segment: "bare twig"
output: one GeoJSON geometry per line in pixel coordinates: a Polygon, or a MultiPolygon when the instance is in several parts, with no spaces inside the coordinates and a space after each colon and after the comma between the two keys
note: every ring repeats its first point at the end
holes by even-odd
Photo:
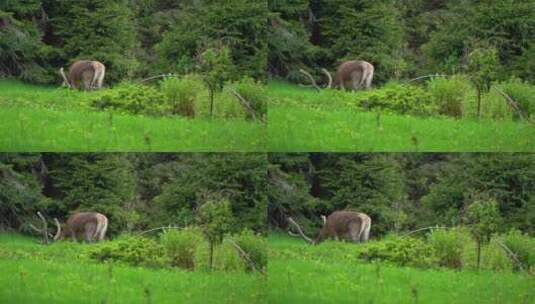
{"type": "Polygon", "coordinates": [[[432,74],[434,75],[430,75],[422,76],[412,79],[408,81],[407,82],[407,83],[411,83],[411,82],[427,78],[440,77],[448,77],[448,75],[442,74],[432,74]]]}
{"type": "Polygon", "coordinates": [[[526,272],[525,267],[524,269],[523,265],[515,254],[504,244],[500,242],[497,240],[493,240],[495,243],[499,245],[514,262],[518,265],[521,270],[521,271],[526,272]]]}
{"type": "Polygon", "coordinates": [[[405,237],[414,233],[426,230],[441,229],[450,229],[450,227],[446,227],[432,226],[433,227],[428,227],[422,228],[412,231],[409,232],[402,235],[401,237],[405,237]]]}
{"type": "Polygon", "coordinates": [[[510,96],[501,90],[495,87],[493,87],[494,90],[500,94],[504,98],[506,102],[512,109],[518,113],[522,120],[524,120],[534,125],[535,121],[534,123],[529,117],[526,117],[519,104],[510,96]]]}
{"type": "Polygon", "coordinates": [[[172,229],[176,229],[180,230],[185,228],[181,227],[171,226],[162,226],[164,227],[160,227],[151,229],[137,233],[138,234],[135,234],[139,236],[153,231],[161,230],[172,229]]]}
{"type": "MultiPolygon", "coordinates": [[[[230,89],[231,94],[232,94],[236,97],[239,102],[245,109],[251,115],[256,122],[257,118],[257,117],[254,110],[251,106],[249,102],[235,90],[234,89],[230,89]]],[[[265,122],[266,121],[262,118],[258,119],[263,122],[265,122]]]]}
{"type": "Polygon", "coordinates": [[[163,74],[146,78],[140,81],[139,82],[139,83],[143,83],[147,81],[159,78],[172,77],[178,77],[177,75],[170,73],[168,74],[163,74]]]}
{"type": "Polygon", "coordinates": [[[246,260],[246,261],[256,272],[260,272],[262,275],[266,275],[265,271],[262,269],[257,268],[255,264],[250,258],[248,254],[236,243],[233,240],[229,239],[228,240],[232,246],[236,249],[242,258],[246,260]]]}

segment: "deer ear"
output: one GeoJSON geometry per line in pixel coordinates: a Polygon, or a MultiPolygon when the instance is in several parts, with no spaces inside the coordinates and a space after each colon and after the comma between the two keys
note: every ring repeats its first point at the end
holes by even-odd
{"type": "Polygon", "coordinates": [[[323,225],[325,225],[327,221],[327,219],[325,215],[321,215],[322,221],[323,221],[323,225]]]}

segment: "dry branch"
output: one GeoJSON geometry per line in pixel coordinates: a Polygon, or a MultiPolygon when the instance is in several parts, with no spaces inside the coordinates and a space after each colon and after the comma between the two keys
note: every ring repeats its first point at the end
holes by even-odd
{"type": "Polygon", "coordinates": [[[450,229],[450,227],[446,227],[432,226],[433,227],[428,227],[422,228],[412,231],[409,232],[402,235],[401,237],[405,237],[414,233],[426,230],[439,229],[450,229]]]}

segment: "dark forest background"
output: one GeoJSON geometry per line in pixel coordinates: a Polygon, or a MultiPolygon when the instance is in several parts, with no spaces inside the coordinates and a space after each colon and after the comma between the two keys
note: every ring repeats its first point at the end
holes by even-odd
{"type": "Polygon", "coordinates": [[[295,80],[299,79],[298,68],[314,68],[325,67],[333,70],[338,62],[348,59],[365,59],[376,65],[376,81],[381,82],[433,73],[459,74],[466,66],[468,56],[474,49],[496,49],[499,60],[497,81],[514,76],[533,82],[535,78],[535,0],[396,0],[227,0],[65,0],[3,0],[0,4],[0,76],[14,76],[30,82],[59,83],[58,69],[80,58],[90,58],[102,61],[108,66],[108,82],[171,72],[185,74],[197,69],[198,54],[209,48],[229,47],[231,55],[233,79],[245,76],[261,79],[268,75],[295,80]]]}
{"type": "Polygon", "coordinates": [[[268,16],[267,3],[263,0],[234,0],[230,1],[206,0],[70,0],[63,1],[48,0],[2,0],[0,4],[0,76],[15,76],[29,82],[46,83],[59,83],[58,69],[78,59],[88,58],[101,61],[107,66],[107,82],[171,72],[185,74],[195,69],[199,54],[208,48],[230,48],[234,77],[249,76],[256,78],[264,77],[267,53],[266,22],[268,16]]]}
{"type": "Polygon", "coordinates": [[[476,49],[496,49],[499,60],[499,81],[513,76],[531,81],[535,81],[535,0],[516,1],[512,0],[360,0],[269,0],[269,8],[272,13],[269,24],[269,53],[268,68],[271,74],[294,78],[299,78],[298,69],[302,67],[316,68],[323,67],[333,70],[337,63],[344,60],[361,59],[369,61],[376,66],[376,80],[383,81],[439,73],[455,74],[463,71],[466,67],[469,54],[476,49]]]}
{"type": "Polygon", "coordinates": [[[139,154],[118,153],[44,154],[0,154],[0,230],[15,230],[30,231],[29,223],[37,223],[36,211],[40,211],[50,218],[57,217],[63,222],[70,213],[77,211],[96,211],[105,214],[110,220],[109,232],[112,236],[120,233],[171,225],[182,227],[195,224],[197,210],[207,201],[223,199],[230,201],[232,213],[231,232],[239,232],[246,228],[262,233],[266,231],[266,172],[267,160],[265,154],[226,153],[222,154],[203,153],[171,154],[159,153],[139,154]]]}
{"type": "Polygon", "coordinates": [[[269,187],[269,199],[268,216],[271,229],[287,229],[286,216],[293,216],[313,235],[321,225],[320,215],[327,215],[336,210],[351,209],[369,214],[373,221],[372,235],[376,237],[391,232],[399,232],[435,225],[452,227],[464,224],[465,211],[475,200],[496,201],[503,222],[499,232],[517,229],[530,234],[535,233],[535,154],[442,154],[438,153],[344,154],[310,153],[305,154],[270,154],[268,175],[269,187]]]}

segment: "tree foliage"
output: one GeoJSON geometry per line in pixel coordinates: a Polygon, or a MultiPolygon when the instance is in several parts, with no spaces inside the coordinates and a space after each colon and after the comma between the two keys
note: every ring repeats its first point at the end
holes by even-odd
{"type": "Polygon", "coordinates": [[[451,227],[463,224],[464,215],[468,207],[477,199],[495,200],[498,213],[503,219],[503,230],[514,228],[530,234],[535,232],[534,220],[535,214],[535,157],[530,154],[424,154],[417,153],[396,154],[278,154],[270,157],[268,180],[270,227],[286,229],[285,217],[294,216],[310,234],[322,225],[320,215],[327,215],[336,210],[350,209],[367,213],[372,217],[372,235],[376,236],[395,231],[400,231],[438,225],[451,227]]]}

